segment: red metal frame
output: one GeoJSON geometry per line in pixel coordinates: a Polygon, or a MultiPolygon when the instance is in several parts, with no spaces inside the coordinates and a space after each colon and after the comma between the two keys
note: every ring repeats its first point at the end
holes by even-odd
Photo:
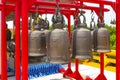
{"type": "Polygon", "coordinates": [[[20,0],[19,0],[16,3],[15,13],[16,15],[15,15],[15,25],[16,25],[15,34],[17,34],[15,35],[15,42],[16,42],[16,46],[15,47],[16,49],[15,49],[15,55],[17,56],[15,57],[15,64],[17,65],[15,66],[15,71],[17,71],[15,72],[15,75],[18,75],[16,76],[16,80],[22,80],[20,79],[20,67],[21,65],[20,65],[21,60],[20,60],[20,15],[21,15],[21,3],[20,0]],[[17,36],[16,36],[17,35],[17,36]]]}
{"type": "MultiPolygon", "coordinates": [[[[100,53],[100,74],[94,79],[97,80],[102,80],[100,79],[104,80],[107,80],[104,74],[104,53],[100,53]]],[[[102,15],[103,17],[100,17],[101,21],[103,21],[104,14],[104,13],[102,10],[102,15]]],[[[103,10],[104,7],[103,3],[101,4],[100,5],[101,9],[103,10]]],[[[100,15],[101,14],[97,15],[100,16],[100,15]]]]}
{"type": "MultiPolygon", "coordinates": [[[[5,23],[6,19],[5,18],[11,11],[15,11],[16,17],[16,50],[16,80],[20,80],[20,18],[22,15],[22,80],[28,80],[28,47],[28,12],[32,12],[32,13],[36,11],[33,5],[39,5],[43,7],[39,7],[39,12],[43,14],[44,13],[49,13],[53,14],[55,10],[55,8],[48,8],[43,6],[47,6],[56,7],[56,2],[46,2],[42,0],[10,0],[2,0],[2,4],[0,4],[0,9],[2,12],[2,44],[2,52],[1,50],[2,56],[2,69],[1,80],[7,80],[7,63],[6,46],[6,30],[5,23]],[[6,4],[6,2],[10,2],[10,4],[6,4]],[[19,2],[21,1],[21,3],[19,2]]],[[[58,3],[60,7],[69,8],[69,9],[61,9],[62,13],[68,18],[68,25],[69,39],[71,34],[70,29],[70,15],[75,15],[74,10],[70,10],[70,7],[71,8],[75,8],[77,9],[81,7],[81,4],[83,4],[82,8],[85,9],[94,10],[99,16],[98,12],[100,11],[99,7],[88,6],[84,5],[84,2],[93,3],[101,4],[105,5],[109,5],[115,10],[117,18],[116,21],[117,21],[116,34],[117,37],[116,42],[116,53],[117,51],[116,58],[116,75],[117,80],[120,80],[120,67],[118,67],[120,64],[120,54],[119,56],[120,48],[120,43],[117,41],[120,41],[120,36],[118,36],[120,31],[119,32],[120,20],[120,15],[117,14],[120,14],[119,8],[120,10],[120,1],[118,0],[115,2],[108,1],[102,0],[76,0],[76,2],[75,4],[61,3],[60,0],[57,0],[57,4],[58,3]],[[82,2],[80,3],[76,3],[80,1],[82,2]]],[[[104,55],[102,54],[101,53],[101,58],[103,61],[102,60],[101,65],[103,65],[104,63],[104,58],[103,60],[104,55]]],[[[104,68],[101,66],[101,72],[103,73],[104,68]]],[[[104,11],[109,11],[109,10],[104,8],[103,12],[104,11]]]]}
{"type": "Polygon", "coordinates": [[[116,4],[117,2],[116,7],[116,27],[117,25],[116,30],[116,80],[120,80],[120,66],[119,68],[120,64],[120,41],[119,43],[120,39],[120,35],[119,37],[120,33],[120,9],[119,11],[120,7],[120,0],[116,0],[116,4]]]}
{"type": "Polygon", "coordinates": [[[22,80],[28,80],[28,1],[26,0],[22,0],[22,80]]]}
{"type": "Polygon", "coordinates": [[[1,42],[2,40],[1,44],[1,46],[2,44],[1,49],[2,47],[1,54],[2,52],[1,57],[2,55],[1,59],[2,63],[1,70],[2,71],[1,74],[1,80],[7,80],[7,60],[6,47],[6,18],[5,20],[6,16],[5,15],[6,11],[5,4],[5,0],[2,0],[3,5],[2,10],[2,34],[1,32],[2,36],[2,38],[1,42]]]}

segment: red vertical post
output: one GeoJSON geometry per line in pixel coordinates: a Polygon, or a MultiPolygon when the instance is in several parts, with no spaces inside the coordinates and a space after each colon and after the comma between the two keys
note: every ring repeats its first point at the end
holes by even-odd
{"type": "Polygon", "coordinates": [[[73,74],[72,70],[71,69],[71,62],[69,62],[68,65],[68,67],[66,71],[64,72],[63,77],[65,77],[73,74]]]}
{"type": "Polygon", "coordinates": [[[1,32],[2,36],[2,43],[1,41],[2,47],[1,45],[2,49],[2,52],[1,50],[2,56],[1,58],[3,59],[1,59],[2,61],[2,68],[1,72],[2,70],[1,75],[1,80],[7,80],[7,60],[6,47],[6,25],[5,12],[5,0],[2,0],[3,7],[2,8],[2,34],[1,32]]]}
{"type": "Polygon", "coordinates": [[[71,24],[70,19],[70,13],[67,17],[68,21],[68,32],[69,42],[71,39],[71,29],[70,22],[71,24]]]}
{"type": "Polygon", "coordinates": [[[22,80],[28,80],[28,0],[22,0],[22,80]]]}
{"type": "Polygon", "coordinates": [[[79,60],[77,58],[75,63],[76,65],[75,64],[76,68],[75,66],[76,69],[75,72],[70,76],[76,80],[84,80],[79,72],[78,68],[79,66],[79,60]]]}
{"type": "Polygon", "coordinates": [[[76,65],[76,71],[78,71],[79,64],[79,60],[77,58],[75,63],[76,65]]]}
{"type": "Polygon", "coordinates": [[[104,74],[104,53],[100,53],[100,73],[103,74],[104,74]]]}
{"type": "MultiPolygon", "coordinates": [[[[100,74],[95,78],[95,80],[107,80],[104,74],[104,53],[100,53],[100,74]]],[[[100,9],[102,9],[102,15],[103,17],[101,17],[101,14],[99,14],[100,16],[101,23],[104,19],[103,18],[104,18],[104,11],[103,10],[104,9],[104,5],[103,4],[100,4],[100,9]]],[[[101,10],[100,10],[101,11],[101,10]]]]}
{"type": "Polygon", "coordinates": [[[20,9],[21,5],[20,7],[21,3],[20,5],[20,0],[17,0],[16,4],[15,13],[15,26],[16,24],[15,33],[15,44],[16,42],[15,51],[15,66],[16,64],[15,69],[16,80],[20,80],[20,19],[21,7],[20,9]]]}
{"type": "Polygon", "coordinates": [[[120,66],[119,68],[120,64],[120,41],[119,43],[120,39],[120,0],[116,0],[116,80],[120,80],[120,66]]]}

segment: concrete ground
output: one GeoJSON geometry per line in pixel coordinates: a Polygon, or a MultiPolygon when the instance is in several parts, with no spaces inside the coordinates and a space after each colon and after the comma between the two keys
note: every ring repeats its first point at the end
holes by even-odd
{"type": "MultiPolygon", "coordinates": [[[[100,69],[89,66],[88,66],[81,64],[79,66],[79,71],[81,74],[81,75],[85,77],[85,76],[89,76],[94,79],[99,75],[100,71],[100,69]]],[[[41,77],[33,79],[30,80],[70,80],[68,79],[63,79],[62,74],[60,73],[56,74],[55,74],[41,77]]],[[[108,80],[116,80],[116,73],[114,72],[109,71],[105,70],[104,73],[107,79],[108,80]]],[[[75,69],[75,65],[76,64],[72,63],[72,70],[74,73],[75,69]]],[[[9,79],[7,80],[15,80],[15,77],[9,77],[9,79]]],[[[67,66],[67,65],[63,65],[63,66],[66,70],[67,66]]]]}

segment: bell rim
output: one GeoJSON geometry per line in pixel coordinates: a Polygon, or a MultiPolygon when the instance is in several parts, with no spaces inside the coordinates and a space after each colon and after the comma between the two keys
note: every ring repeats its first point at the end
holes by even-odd
{"type": "Polygon", "coordinates": [[[96,52],[101,53],[107,53],[112,51],[110,50],[96,50],[96,52]]]}

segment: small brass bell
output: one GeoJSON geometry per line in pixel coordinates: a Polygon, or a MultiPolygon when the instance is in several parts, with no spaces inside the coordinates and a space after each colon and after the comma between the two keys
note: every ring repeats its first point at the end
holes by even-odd
{"type": "Polygon", "coordinates": [[[90,59],[88,60],[92,59],[92,56],[91,51],[92,53],[91,44],[91,34],[89,30],[85,28],[87,27],[86,20],[85,16],[83,14],[79,16],[79,19],[82,15],[83,16],[83,20],[84,19],[82,24],[81,21],[78,27],[78,28],[73,31],[72,42],[72,51],[73,53],[72,57],[74,58],[78,58],[79,60],[83,60],[90,59]]]}
{"type": "Polygon", "coordinates": [[[53,21],[54,26],[54,29],[49,33],[48,40],[48,55],[50,63],[57,63],[61,64],[68,63],[70,61],[69,48],[69,43],[67,30],[66,32],[63,28],[63,24],[58,21],[59,22],[55,23],[53,21]]]}
{"type": "Polygon", "coordinates": [[[105,23],[104,25],[104,22],[99,22],[99,21],[98,19],[98,22],[97,26],[98,24],[98,29],[95,30],[94,35],[94,40],[95,40],[94,44],[94,48],[95,52],[110,52],[110,32],[105,28],[104,27],[105,23]]]}

